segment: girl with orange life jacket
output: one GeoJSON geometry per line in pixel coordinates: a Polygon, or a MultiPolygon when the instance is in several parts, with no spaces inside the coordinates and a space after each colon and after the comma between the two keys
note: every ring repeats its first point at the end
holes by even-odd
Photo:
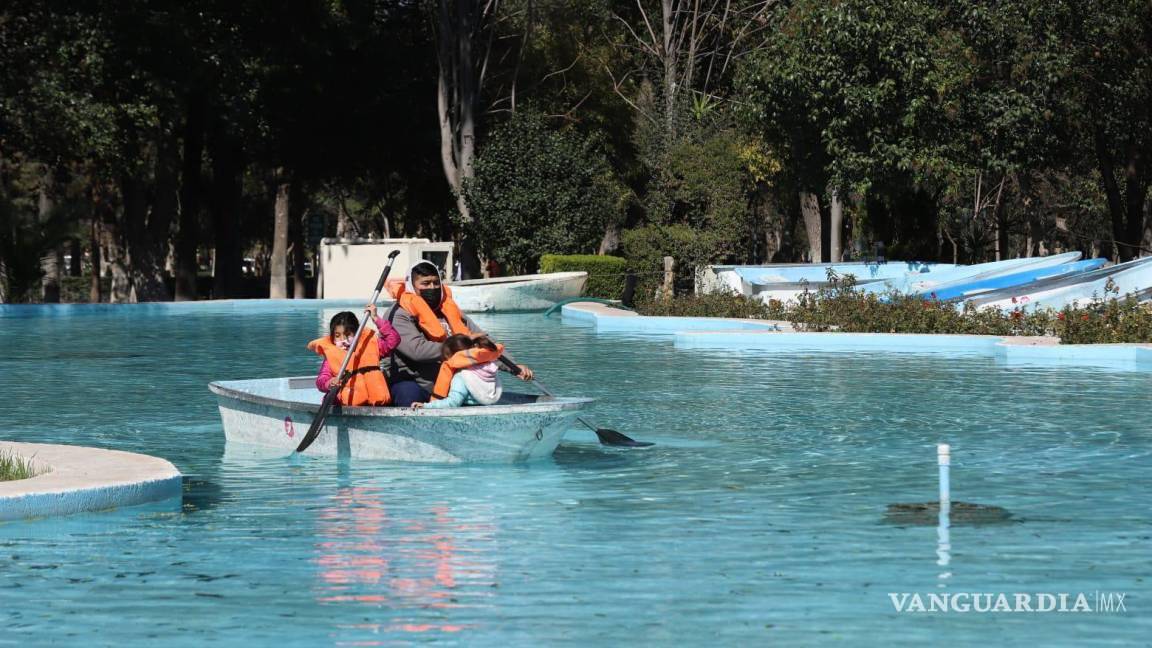
{"type": "Polygon", "coordinates": [[[432,396],[433,400],[426,404],[417,402],[412,404],[413,408],[439,409],[469,405],[494,405],[503,394],[496,361],[503,352],[503,345],[496,344],[486,337],[473,338],[467,335],[457,334],[447,338],[443,344],[442,354],[444,359],[432,396]]]}
{"type": "MultiPolygon", "coordinates": [[[[368,329],[361,336],[356,350],[346,369],[349,376],[339,394],[339,402],[345,406],[388,405],[392,400],[389,388],[380,367],[381,358],[389,356],[400,342],[400,336],[388,322],[377,316],[375,304],[365,307],[375,322],[379,335],[368,329]]],[[[358,319],[354,313],[345,310],[331,318],[329,335],[309,342],[308,348],[323,357],[319,374],[316,380],[318,390],[325,392],[336,386],[338,378],[335,374],[339,369],[350,349],[354,337],[359,327],[358,319]]]]}
{"type": "MultiPolygon", "coordinates": [[[[388,290],[396,302],[386,316],[401,336],[400,344],[384,365],[393,399],[394,405],[405,407],[415,402],[426,402],[430,399],[444,359],[441,346],[450,335],[464,335],[475,338],[485,335],[484,331],[455,305],[450,288],[442,285],[439,269],[432,263],[425,261],[413,265],[404,281],[389,282],[388,290]]],[[[520,377],[525,380],[531,380],[532,370],[522,366],[520,377]]]]}

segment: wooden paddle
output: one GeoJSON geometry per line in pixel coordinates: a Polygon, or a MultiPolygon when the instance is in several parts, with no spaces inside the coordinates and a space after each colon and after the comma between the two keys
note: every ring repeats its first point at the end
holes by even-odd
{"type": "MultiPolygon", "coordinates": [[[[367,327],[370,315],[366,309],[365,316],[352,341],[349,350],[335,375],[338,377],[336,384],[328,390],[307,432],[296,449],[297,453],[303,452],[314,442],[323,426],[329,412],[336,402],[340,391],[350,376],[346,371],[349,362],[354,352],[358,347],[358,343],[363,332],[367,327]]],[[[369,303],[375,304],[391,270],[395,258],[400,254],[400,250],[395,250],[388,255],[388,262],[383,270],[369,303]]]]}
{"type": "MultiPolygon", "coordinates": [[[[635,440],[617,431],[609,429],[596,427],[577,416],[577,421],[595,432],[601,444],[610,446],[629,447],[649,447],[655,443],[635,440]]],[[[506,366],[512,374],[517,376],[522,373],[520,367],[504,356],[500,356],[500,362],[506,366]]],[[[547,396],[555,398],[554,394],[538,380],[534,378],[533,383],[547,396]]]]}

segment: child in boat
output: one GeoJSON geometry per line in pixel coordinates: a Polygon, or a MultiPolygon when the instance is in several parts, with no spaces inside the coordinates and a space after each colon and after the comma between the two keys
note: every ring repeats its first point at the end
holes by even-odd
{"type": "MultiPolygon", "coordinates": [[[[375,305],[368,305],[366,309],[375,323],[379,335],[370,329],[365,331],[358,344],[359,350],[348,364],[347,370],[351,376],[341,390],[339,400],[342,405],[388,405],[391,401],[391,396],[385,379],[380,369],[381,358],[387,357],[400,344],[400,336],[389,322],[378,316],[375,305]]],[[[359,322],[355,312],[345,311],[336,314],[330,321],[330,335],[311,341],[307,347],[323,357],[315,385],[320,392],[327,392],[337,384],[336,374],[350,348],[359,326],[359,322]]]]}
{"type": "Polygon", "coordinates": [[[504,351],[503,345],[496,344],[484,335],[474,337],[463,334],[456,334],[448,337],[442,345],[443,360],[433,393],[433,400],[428,403],[413,403],[412,408],[438,409],[474,405],[490,405],[496,403],[502,395],[502,387],[496,361],[504,351]]]}

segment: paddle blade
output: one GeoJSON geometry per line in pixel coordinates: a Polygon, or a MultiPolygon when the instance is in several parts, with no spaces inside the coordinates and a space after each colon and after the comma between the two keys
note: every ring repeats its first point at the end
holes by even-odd
{"type": "Polygon", "coordinates": [[[602,428],[596,428],[595,432],[599,439],[601,444],[605,445],[627,447],[646,447],[653,446],[655,443],[635,440],[625,435],[614,430],[602,428]]]}
{"type": "Polygon", "coordinates": [[[303,452],[314,442],[323,426],[327,416],[337,399],[339,392],[339,386],[328,391],[306,434],[296,449],[297,453],[303,452]]]}

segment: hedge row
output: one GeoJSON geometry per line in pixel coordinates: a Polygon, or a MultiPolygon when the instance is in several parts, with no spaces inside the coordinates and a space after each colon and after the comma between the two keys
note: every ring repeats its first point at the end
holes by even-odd
{"type": "Polygon", "coordinates": [[[578,271],[587,271],[589,276],[584,295],[608,299],[619,299],[624,289],[627,270],[627,261],[619,257],[599,255],[560,255],[546,254],[540,258],[540,273],[578,271]]]}

